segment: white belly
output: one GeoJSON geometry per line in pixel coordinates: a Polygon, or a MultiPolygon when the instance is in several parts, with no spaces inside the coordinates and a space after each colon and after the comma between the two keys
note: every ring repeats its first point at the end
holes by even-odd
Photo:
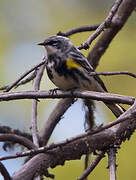
{"type": "Polygon", "coordinates": [[[70,77],[67,77],[67,79],[62,75],[63,76],[59,76],[53,69],[52,71],[53,77],[52,81],[58,88],[63,89],[65,90],[79,87],[79,83],[78,83],[70,77]]]}
{"type": "Polygon", "coordinates": [[[72,78],[71,76],[67,77],[67,78],[62,75],[63,76],[60,76],[55,72],[53,68],[52,67],[52,72],[54,79],[53,77],[52,82],[59,88],[64,90],[68,90],[74,88],[79,88],[81,90],[86,90],[95,91],[104,92],[103,88],[100,85],[92,76],[89,76],[89,80],[81,79],[82,77],[79,76],[78,80],[77,81],[72,78]]]}

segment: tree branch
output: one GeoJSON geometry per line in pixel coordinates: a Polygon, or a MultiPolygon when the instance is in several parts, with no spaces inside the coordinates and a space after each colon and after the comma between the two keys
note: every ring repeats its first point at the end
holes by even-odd
{"type": "Polygon", "coordinates": [[[108,166],[110,174],[110,180],[116,180],[116,165],[117,167],[116,162],[116,148],[113,147],[109,149],[108,152],[108,159],[109,157],[108,166]]]}
{"type": "Polygon", "coordinates": [[[8,133],[9,134],[2,133],[4,134],[0,133],[0,141],[3,142],[8,142],[6,141],[17,143],[24,146],[25,147],[27,147],[29,149],[35,149],[36,146],[32,143],[33,142],[29,140],[29,139],[19,135],[8,133]]]}
{"type": "Polygon", "coordinates": [[[102,55],[104,54],[107,49],[109,45],[113,39],[124,25],[131,14],[135,8],[136,6],[136,1],[134,0],[124,0],[120,6],[120,7],[115,15],[112,20],[110,28],[105,30],[102,35],[96,43],[92,49],[88,56],[88,61],[89,61],[92,66],[93,64],[94,69],[96,68],[102,55]]]}
{"type": "Polygon", "coordinates": [[[4,179],[5,180],[12,180],[7,170],[4,165],[0,162],[0,171],[4,179]]]}
{"type": "Polygon", "coordinates": [[[1,93],[0,96],[0,101],[8,101],[12,100],[27,99],[32,99],[49,98],[82,98],[84,99],[89,98],[93,100],[104,101],[109,102],[113,103],[111,102],[126,104],[131,105],[133,104],[135,99],[134,97],[121,95],[115,94],[106,93],[90,91],[79,91],[75,90],[75,91],[71,93],[71,91],[69,92],[70,91],[63,92],[58,90],[56,94],[51,94],[50,91],[27,91],[15,92],[1,93]]]}
{"type": "MultiPolygon", "coordinates": [[[[34,144],[38,147],[39,147],[39,137],[37,123],[37,109],[38,101],[34,99],[33,98],[32,105],[32,135],[34,144]]],[[[37,73],[34,85],[34,90],[37,91],[39,90],[40,86],[41,79],[44,71],[45,69],[45,63],[44,63],[37,72],[37,73]]]]}
{"type": "MultiPolygon", "coordinates": [[[[91,136],[91,135],[78,139],[73,140],[75,141],[67,141],[67,143],[56,147],[51,150],[47,151],[47,153],[43,154],[41,153],[35,156],[24,165],[18,172],[13,175],[13,180],[17,180],[18,179],[22,180],[25,175],[26,179],[26,180],[31,179],[34,175],[36,171],[40,171],[40,168],[46,168],[50,167],[52,168],[58,165],[63,165],[65,160],[67,160],[80,159],[82,155],[93,152],[93,151],[98,150],[105,150],[110,148],[112,144],[119,146],[127,137],[129,139],[136,127],[136,123],[135,114],[134,116],[121,123],[118,125],[114,126],[114,128],[109,128],[102,132],[100,132],[91,136]]],[[[131,111],[130,112],[135,110],[136,105],[134,104],[129,111],[131,111]]]]}
{"type": "Polygon", "coordinates": [[[84,26],[73,28],[65,32],[61,32],[61,31],[57,33],[57,35],[64,36],[66,36],[67,37],[77,33],[83,32],[92,31],[96,30],[99,26],[100,25],[87,25],[89,26],[84,26]]]}
{"type": "Polygon", "coordinates": [[[122,0],[116,0],[109,13],[105,20],[102,22],[93,34],[89,37],[87,41],[86,41],[77,48],[80,49],[87,49],[91,46],[90,45],[95,38],[106,28],[109,27],[109,26],[111,23],[113,17],[117,11],[119,7],[122,2],[122,0]]]}
{"type": "Polygon", "coordinates": [[[104,156],[105,152],[100,152],[102,153],[98,154],[94,161],[89,165],[91,166],[88,166],[88,167],[78,179],[79,180],[84,180],[93,170],[98,164],[103,157],[106,157],[104,156]]]}
{"type": "Polygon", "coordinates": [[[4,88],[4,92],[6,92],[10,91],[13,87],[17,86],[20,81],[29,74],[36,69],[47,62],[46,61],[44,58],[43,61],[38,64],[34,66],[29,70],[28,70],[24,73],[14,82],[10,85],[9,86],[1,87],[0,90],[3,90],[4,88]]]}
{"type": "Polygon", "coordinates": [[[90,76],[101,75],[107,76],[116,75],[128,75],[132,77],[136,78],[136,74],[131,72],[125,71],[118,71],[116,72],[92,72],[89,74],[90,76]]]}
{"type": "MultiPolygon", "coordinates": [[[[21,85],[22,85],[26,84],[35,79],[37,73],[37,69],[36,68],[34,72],[32,72],[32,74],[25,79],[20,81],[21,82],[18,82],[16,86],[13,88],[16,88],[20,86],[21,85]]],[[[8,86],[7,85],[7,87],[8,87],[8,86]]],[[[0,89],[1,89],[1,88],[0,87],[0,89]]],[[[5,87],[5,89],[6,89],[6,88],[5,87]]],[[[4,89],[3,88],[3,90],[4,90],[4,89]]]]}

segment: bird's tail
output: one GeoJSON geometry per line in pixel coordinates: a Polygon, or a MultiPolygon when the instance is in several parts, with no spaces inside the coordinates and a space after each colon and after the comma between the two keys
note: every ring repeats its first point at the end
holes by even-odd
{"type": "Polygon", "coordinates": [[[118,104],[112,103],[108,103],[106,102],[105,104],[113,113],[117,118],[123,113],[126,111],[123,107],[118,104]]]}

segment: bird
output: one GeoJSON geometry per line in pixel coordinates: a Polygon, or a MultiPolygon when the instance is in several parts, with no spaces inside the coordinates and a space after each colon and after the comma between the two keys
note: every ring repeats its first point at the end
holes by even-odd
{"type": "MultiPolygon", "coordinates": [[[[69,38],[63,36],[55,35],[57,36],[52,36],[47,38],[42,42],[37,44],[45,47],[47,54],[46,68],[49,79],[56,85],[56,87],[64,91],[76,89],[82,91],[86,90],[89,91],[103,92],[108,92],[103,82],[98,75],[92,76],[90,74],[91,72],[95,72],[93,68],[89,63],[87,59],[82,52],[78,50],[70,40],[69,38]]],[[[103,102],[113,113],[116,117],[118,117],[123,113],[124,113],[125,109],[118,104],[116,103],[103,102]]]]}

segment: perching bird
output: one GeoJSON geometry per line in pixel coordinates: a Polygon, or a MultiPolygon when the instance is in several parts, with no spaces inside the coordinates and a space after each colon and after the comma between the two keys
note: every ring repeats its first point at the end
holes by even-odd
{"type": "MultiPolygon", "coordinates": [[[[102,80],[97,76],[90,76],[90,72],[94,72],[94,70],[85,57],[73,44],[68,38],[61,36],[53,36],[48,38],[44,41],[44,42],[37,44],[45,47],[47,52],[47,62],[46,67],[49,78],[56,86],[62,90],[68,90],[72,89],[87,90],[101,92],[107,92],[107,90],[102,80]]],[[[104,102],[109,109],[113,112],[116,117],[119,117],[124,111],[124,109],[119,105],[114,103],[110,103],[104,102]]]]}

